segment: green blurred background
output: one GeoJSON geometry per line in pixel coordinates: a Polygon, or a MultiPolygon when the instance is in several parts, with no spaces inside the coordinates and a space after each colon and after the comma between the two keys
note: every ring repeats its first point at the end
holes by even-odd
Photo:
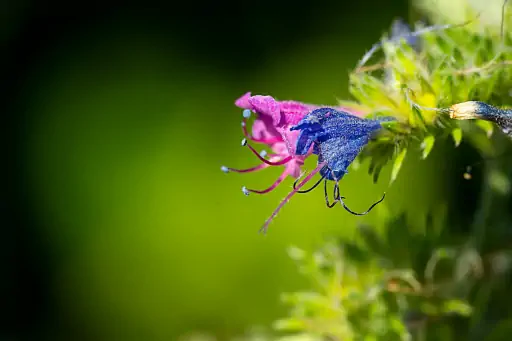
{"type": "Polygon", "coordinates": [[[337,99],[347,98],[348,74],[362,54],[378,39],[396,17],[410,18],[407,1],[242,2],[235,4],[212,2],[160,3],[148,0],[134,5],[48,2],[4,0],[0,8],[0,41],[3,47],[2,80],[7,176],[5,210],[8,224],[2,241],[2,324],[0,340],[172,340],[192,331],[208,332],[222,339],[244,333],[252,325],[266,326],[287,312],[279,301],[279,293],[307,287],[285,252],[291,244],[310,250],[330,235],[350,236],[357,221],[377,223],[386,210],[408,213],[412,226],[421,226],[420,213],[438,204],[437,197],[448,188],[437,176],[448,171],[442,148],[437,148],[425,163],[410,155],[397,182],[388,190],[389,169],[384,172],[381,181],[374,186],[364,167],[350,172],[342,183],[343,193],[354,210],[363,210],[387,190],[386,203],[363,220],[338,209],[326,210],[321,190],[293,199],[281,212],[265,237],[257,230],[290,188],[291,179],[270,195],[243,197],[241,186],[263,188],[273,182],[281,170],[275,169],[248,175],[221,173],[220,165],[242,168],[257,164],[253,155],[241,147],[240,112],[233,101],[247,91],[311,103],[336,104],[337,99]]]}

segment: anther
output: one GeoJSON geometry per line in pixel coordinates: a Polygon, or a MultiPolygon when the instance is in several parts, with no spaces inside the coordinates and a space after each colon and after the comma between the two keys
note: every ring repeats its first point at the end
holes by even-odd
{"type": "Polygon", "coordinates": [[[267,156],[267,151],[265,150],[263,150],[260,152],[260,156],[264,158],[265,157],[267,156]]]}
{"type": "Polygon", "coordinates": [[[249,109],[245,109],[244,111],[243,109],[243,117],[247,119],[250,118],[251,114],[251,111],[249,109]]]}
{"type": "Polygon", "coordinates": [[[242,190],[243,194],[247,196],[249,196],[250,192],[244,185],[242,188],[242,190]]]}
{"type": "Polygon", "coordinates": [[[241,144],[242,146],[246,146],[247,144],[247,140],[245,137],[243,140],[242,138],[241,144]]]}
{"type": "Polygon", "coordinates": [[[225,173],[229,173],[229,168],[225,166],[221,166],[221,171],[225,173]]]}

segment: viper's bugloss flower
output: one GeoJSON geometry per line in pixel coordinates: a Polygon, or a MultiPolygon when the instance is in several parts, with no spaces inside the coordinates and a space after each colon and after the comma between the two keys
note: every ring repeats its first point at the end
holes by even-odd
{"type": "Polygon", "coordinates": [[[317,167],[310,173],[297,185],[297,180],[293,189],[281,202],[262,227],[262,231],[266,230],[269,224],[275,217],[282,207],[297,193],[306,193],[316,187],[324,178],[327,207],[333,207],[338,201],[348,211],[353,214],[362,215],[368,212],[385,197],[375,203],[364,213],[356,213],[352,211],[344,204],[343,199],[339,194],[338,181],[347,173],[347,169],[362,149],[369,141],[373,134],[381,128],[381,122],[390,120],[391,118],[375,120],[360,118],[343,111],[339,111],[332,108],[317,108],[307,115],[294,126],[290,127],[290,132],[300,132],[297,138],[294,154],[295,156],[314,154],[318,155],[317,167]],[[334,189],[334,204],[329,204],[327,193],[327,180],[332,180],[336,182],[334,189]],[[309,190],[301,190],[318,172],[321,176],[320,180],[309,190]]]}
{"type": "MultiPolygon", "coordinates": [[[[245,137],[242,141],[242,145],[248,147],[253,154],[260,160],[261,164],[247,169],[238,169],[222,166],[221,170],[227,173],[231,171],[241,173],[253,172],[273,166],[283,166],[284,170],[275,182],[267,188],[262,190],[250,189],[244,186],[242,190],[245,195],[252,193],[263,194],[273,191],[288,175],[296,179],[300,178],[305,159],[313,153],[312,143],[307,148],[301,143],[299,152],[297,148],[300,129],[289,129],[300,123],[306,115],[320,106],[292,101],[278,101],[270,96],[252,95],[247,93],[234,102],[237,106],[243,109],[242,130],[245,137]],[[267,146],[273,151],[268,154],[264,151],[258,152],[249,142],[261,143],[267,146]],[[252,132],[249,132],[248,125],[249,119],[254,112],[256,116],[252,126],[252,132]]],[[[264,225],[264,230],[283,205],[309,181],[318,171],[314,171],[307,176],[300,183],[281,203],[264,225]]]]}
{"type": "Polygon", "coordinates": [[[277,101],[273,97],[259,95],[253,96],[248,92],[235,101],[235,105],[243,110],[242,130],[245,137],[241,144],[247,146],[256,156],[262,164],[246,169],[236,169],[223,166],[222,171],[227,172],[231,171],[242,173],[257,171],[272,166],[284,166],[283,172],[273,184],[267,188],[262,190],[249,189],[244,186],[242,190],[244,194],[254,193],[263,194],[272,191],[288,176],[298,179],[305,160],[313,151],[307,151],[299,155],[295,153],[295,147],[299,131],[290,131],[290,127],[296,124],[306,115],[319,106],[293,101],[277,101]],[[258,152],[248,141],[267,145],[273,153],[258,152]],[[248,129],[248,120],[253,112],[256,116],[252,128],[252,134],[248,129]]]}

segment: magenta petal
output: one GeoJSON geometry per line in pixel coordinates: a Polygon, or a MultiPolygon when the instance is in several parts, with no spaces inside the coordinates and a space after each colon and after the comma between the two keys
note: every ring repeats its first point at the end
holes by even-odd
{"type": "Polygon", "coordinates": [[[272,117],[273,126],[277,126],[279,124],[281,117],[280,108],[279,104],[273,97],[269,96],[265,96],[257,95],[258,96],[253,96],[248,99],[248,101],[252,106],[254,111],[260,114],[265,115],[272,117]]]}
{"type": "Polygon", "coordinates": [[[253,136],[257,138],[273,139],[277,139],[282,140],[281,135],[276,128],[272,123],[272,118],[268,116],[262,115],[254,121],[252,129],[253,136]]]}
{"type": "Polygon", "coordinates": [[[286,173],[292,177],[296,179],[300,177],[301,173],[301,166],[303,166],[303,162],[297,159],[295,159],[286,164],[286,173]]]}
{"type": "Polygon", "coordinates": [[[284,126],[286,127],[281,127],[277,128],[277,130],[281,136],[282,139],[286,148],[288,154],[294,156],[295,156],[295,145],[296,145],[299,134],[297,131],[290,131],[289,126],[284,126]]]}
{"type": "Polygon", "coordinates": [[[282,120],[281,121],[281,125],[296,125],[303,117],[316,108],[314,105],[303,104],[303,103],[292,101],[281,101],[280,104],[280,108],[282,120]]]}
{"type": "Polygon", "coordinates": [[[273,150],[275,154],[280,155],[286,154],[287,153],[287,149],[285,144],[284,142],[281,142],[277,143],[272,146],[272,150],[273,150]]]}
{"type": "Polygon", "coordinates": [[[252,107],[248,100],[251,96],[251,92],[247,92],[241,97],[235,101],[235,105],[240,108],[245,109],[252,109],[252,107]]]}
{"type": "Polygon", "coordinates": [[[260,139],[265,139],[269,138],[274,137],[272,133],[268,129],[266,124],[261,120],[257,120],[253,122],[252,130],[252,134],[255,138],[260,139]]]}

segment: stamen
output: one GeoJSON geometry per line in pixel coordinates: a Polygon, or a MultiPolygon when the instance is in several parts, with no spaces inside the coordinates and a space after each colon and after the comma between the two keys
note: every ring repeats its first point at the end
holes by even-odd
{"type": "Polygon", "coordinates": [[[266,233],[268,226],[272,220],[276,217],[278,213],[281,209],[301,187],[302,187],[316,174],[325,166],[325,163],[321,163],[308,175],[299,183],[299,185],[284,198],[266,221],[260,230],[260,233],[266,233]]]}
{"type": "Polygon", "coordinates": [[[244,194],[249,195],[249,193],[264,194],[271,192],[273,190],[286,178],[287,174],[286,172],[283,172],[275,182],[269,187],[267,189],[261,190],[247,189],[244,185],[243,190],[244,194]]]}
{"type": "Polygon", "coordinates": [[[223,166],[222,165],[221,170],[226,173],[230,172],[245,173],[247,173],[252,172],[267,168],[270,165],[265,164],[261,164],[247,169],[241,169],[229,168],[225,166],[223,166]]]}
{"type": "Polygon", "coordinates": [[[262,150],[260,153],[260,156],[264,158],[267,156],[267,151],[266,150],[262,150]]]}
{"type": "Polygon", "coordinates": [[[371,205],[368,209],[368,210],[362,213],[360,213],[354,212],[347,207],[343,200],[345,198],[343,197],[339,197],[338,199],[345,210],[354,215],[356,215],[360,216],[368,214],[375,206],[384,200],[386,194],[384,193],[382,198],[376,202],[371,205]]]}
{"type": "Polygon", "coordinates": [[[283,165],[287,163],[293,158],[292,156],[288,156],[283,159],[279,161],[275,162],[270,161],[261,156],[251,145],[247,143],[246,139],[245,138],[242,142],[243,147],[244,146],[247,146],[261,161],[269,165],[276,166],[278,166],[283,165]]]}

